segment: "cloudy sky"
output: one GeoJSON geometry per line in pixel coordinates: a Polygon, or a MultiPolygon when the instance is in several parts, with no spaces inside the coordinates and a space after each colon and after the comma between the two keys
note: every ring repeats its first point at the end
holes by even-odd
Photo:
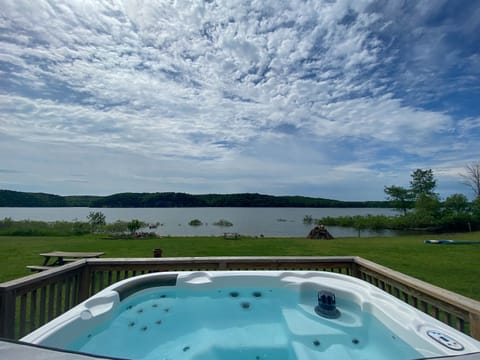
{"type": "Polygon", "coordinates": [[[442,198],[457,192],[472,196],[459,177],[466,165],[480,161],[480,0],[421,1],[317,0],[203,0],[0,0],[0,188],[61,194],[109,194],[128,191],[137,192],[177,191],[196,194],[254,192],[278,195],[301,195],[348,200],[384,200],[384,185],[409,186],[410,175],[416,168],[433,169],[442,198]]]}

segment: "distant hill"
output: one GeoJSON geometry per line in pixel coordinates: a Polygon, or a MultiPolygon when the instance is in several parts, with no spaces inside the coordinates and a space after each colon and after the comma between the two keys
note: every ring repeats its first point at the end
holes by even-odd
{"type": "Polygon", "coordinates": [[[100,208],[104,207],[115,208],[178,207],[303,207],[326,208],[339,207],[343,208],[360,207],[368,207],[387,208],[392,206],[388,201],[342,201],[329,199],[298,196],[276,196],[253,193],[195,195],[184,193],[169,192],[147,193],[120,193],[107,196],[63,196],[41,193],[20,192],[7,190],[0,190],[0,207],[85,207],[100,208]]]}
{"type": "Polygon", "coordinates": [[[97,196],[62,196],[43,193],[21,192],[6,190],[0,190],[0,207],[89,207],[92,202],[101,197],[97,196]]]}
{"type": "Polygon", "coordinates": [[[64,198],[68,207],[90,207],[91,204],[98,199],[102,198],[103,197],[99,196],[79,195],[81,196],[64,196],[64,198]]]}
{"type": "Polygon", "coordinates": [[[63,207],[68,206],[64,197],[56,195],[41,193],[35,193],[21,192],[5,190],[0,190],[0,206],[3,207],[63,207]]]}

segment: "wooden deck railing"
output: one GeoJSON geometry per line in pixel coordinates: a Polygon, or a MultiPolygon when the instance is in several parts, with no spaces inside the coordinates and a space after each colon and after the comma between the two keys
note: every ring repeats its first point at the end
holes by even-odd
{"type": "Polygon", "coordinates": [[[39,327],[109,285],[121,280],[137,275],[161,271],[242,270],[315,270],[337,272],[360,278],[378,287],[417,308],[475,338],[480,339],[480,302],[462,296],[421,281],[358,257],[198,257],[196,258],[158,258],[92,259],[82,260],[26,277],[0,284],[0,337],[17,339],[39,327]]]}

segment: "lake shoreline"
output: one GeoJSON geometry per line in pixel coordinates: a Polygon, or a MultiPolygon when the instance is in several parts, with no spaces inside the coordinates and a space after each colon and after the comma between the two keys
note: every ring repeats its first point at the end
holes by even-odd
{"type": "MultiPolygon", "coordinates": [[[[25,220],[53,222],[57,221],[78,222],[86,222],[90,212],[101,212],[105,215],[107,223],[113,223],[117,221],[129,221],[137,219],[147,224],[159,224],[155,232],[162,236],[221,236],[225,232],[237,233],[248,236],[297,237],[306,237],[314,224],[305,224],[303,221],[306,216],[311,216],[314,220],[326,217],[365,215],[371,214],[396,215],[396,211],[392,209],[374,208],[245,208],[238,207],[209,208],[89,208],[85,207],[35,208],[10,208],[2,207],[0,211],[0,219],[9,218],[13,220],[25,220]],[[229,227],[221,227],[212,225],[222,219],[229,221],[233,225],[229,227]],[[195,218],[202,222],[201,226],[192,226],[188,225],[195,218]]],[[[358,229],[327,226],[334,237],[358,237],[358,229]]],[[[360,236],[395,236],[398,232],[387,230],[378,231],[362,230],[360,236]]]]}

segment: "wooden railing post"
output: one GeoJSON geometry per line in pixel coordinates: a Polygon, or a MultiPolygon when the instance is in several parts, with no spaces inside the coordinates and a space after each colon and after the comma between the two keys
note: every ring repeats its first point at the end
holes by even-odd
{"type": "Polygon", "coordinates": [[[78,294],[77,304],[78,304],[87,299],[90,295],[90,288],[91,282],[90,275],[91,277],[90,267],[87,262],[85,262],[81,272],[80,273],[79,289],[78,294]]]}
{"type": "Polygon", "coordinates": [[[0,317],[2,320],[0,323],[0,338],[4,338],[13,339],[15,336],[15,315],[16,311],[15,302],[15,290],[0,289],[0,317]]]}
{"type": "Polygon", "coordinates": [[[360,266],[359,265],[357,262],[357,257],[355,257],[351,263],[350,266],[351,273],[350,275],[356,278],[361,278],[360,266]]]}
{"type": "Polygon", "coordinates": [[[480,313],[476,313],[470,312],[469,316],[470,328],[470,335],[474,338],[478,340],[480,340],[480,313]]]}

